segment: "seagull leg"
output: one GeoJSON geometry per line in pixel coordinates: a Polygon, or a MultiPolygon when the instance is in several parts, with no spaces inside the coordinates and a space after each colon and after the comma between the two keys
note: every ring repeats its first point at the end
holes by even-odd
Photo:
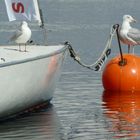
{"type": "Polygon", "coordinates": [[[21,47],[19,43],[19,51],[21,51],[21,47]]]}
{"type": "Polygon", "coordinates": [[[134,45],[132,48],[132,52],[134,55],[134,45]]]}
{"type": "Polygon", "coordinates": [[[26,43],[25,45],[25,50],[23,51],[27,52],[26,47],[26,43]]]}
{"type": "Polygon", "coordinates": [[[128,45],[128,53],[130,53],[130,45],[128,45]]]}

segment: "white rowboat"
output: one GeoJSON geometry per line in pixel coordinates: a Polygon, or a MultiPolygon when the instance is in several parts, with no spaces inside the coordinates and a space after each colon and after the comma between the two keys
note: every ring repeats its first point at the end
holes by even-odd
{"type": "Polygon", "coordinates": [[[60,75],[61,67],[66,53],[67,48],[65,45],[49,46],[37,46],[33,45],[35,46],[27,46],[28,48],[28,52],[21,52],[17,50],[18,46],[5,46],[0,48],[0,60],[1,58],[0,65],[0,119],[2,119],[8,116],[13,115],[19,112],[35,105],[38,104],[48,101],[52,99],[56,83],[57,82],[60,75]]]}
{"type": "MultiPolygon", "coordinates": [[[[37,45],[30,45],[30,40],[28,40],[27,51],[19,51],[19,45],[0,46],[0,121],[24,112],[28,109],[33,107],[39,104],[49,102],[52,98],[55,87],[60,75],[61,69],[65,55],[68,49],[68,45],[67,43],[59,45],[49,46],[43,45],[45,46],[37,45]]],[[[44,26],[44,23],[42,11],[39,6],[39,0],[4,0],[6,5],[7,14],[8,14],[9,21],[19,20],[21,21],[23,20],[38,21],[40,27],[45,30],[45,34],[44,38],[46,41],[46,30],[44,26]]],[[[25,47],[26,44],[21,44],[20,43],[21,47],[25,47]]],[[[21,41],[24,39],[22,37],[21,41]]]]}

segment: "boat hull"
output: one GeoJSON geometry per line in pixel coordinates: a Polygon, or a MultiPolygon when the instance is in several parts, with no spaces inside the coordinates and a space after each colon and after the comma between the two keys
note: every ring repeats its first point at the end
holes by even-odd
{"type": "Polygon", "coordinates": [[[51,100],[52,99],[55,87],[60,75],[62,64],[65,56],[66,50],[61,48],[61,51],[57,50],[54,54],[48,55],[41,57],[34,57],[37,59],[33,59],[26,61],[19,61],[19,62],[8,65],[3,65],[0,69],[0,79],[1,77],[0,86],[0,119],[6,118],[28,108],[40,103],[51,100]]]}

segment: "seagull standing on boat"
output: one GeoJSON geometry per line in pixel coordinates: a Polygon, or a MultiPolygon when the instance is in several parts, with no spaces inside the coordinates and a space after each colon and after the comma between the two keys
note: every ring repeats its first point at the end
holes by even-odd
{"type": "Polygon", "coordinates": [[[31,37],[31,33],[32,35],[30,28],[28,27],[28,23],[26,21],[22,21],[21,25],[20,26],[20,27],[10,39],[10,41],[15,41],[15,43],[19,44],[19,51],[21,51],[21,50],[20,46],[23,45],[25,45],[25,51],[24,49],[25,53],[27,51],[26,48],[26,44],[29,40],[31,37]]]}
{"type": "Polygon", "coordinates": [[[130,51],[131,46],[133,49],[133,54],[134,52],[134,46],[136,45],[140,45],[140,30],[136,29],[137,28],[132,28],[130,24],[131,23],[137,22],[136,21],[132,16],[128,15],[124,15],[123,18],[122,26],[121,27],[119,33],[120,39],[123,43],[128,45],[128,54],[130,51]]]}

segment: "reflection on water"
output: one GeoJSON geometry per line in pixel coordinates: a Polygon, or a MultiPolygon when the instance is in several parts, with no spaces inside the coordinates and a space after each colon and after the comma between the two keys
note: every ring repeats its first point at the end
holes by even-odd
{"type": "Polygon", "coordinates": [[[120,138],[133,137],[140,136],[140,92],[111,92],[105,91],[103,94],[103,103],[104,113],[105,117],[109,119],[109,131],[114,133],[115,138],[120,138]]]}
{"type": "Polygon", "coordinates": [[[13,140],[26,139],[43,140],[41,139],[56,140],[63,140],[64,137],[60,131],[61,130],[61,126],[59,122],[59,119],[57,115],[53,106],[51,104],[48,109],[48,107],[44,107],[41,111],[40,109],[39,112],[33,112],[24,117],[22,117],[18,119],[10,120],[11,121],[1,123],[0,128],[0,139],[13,140]]]}

